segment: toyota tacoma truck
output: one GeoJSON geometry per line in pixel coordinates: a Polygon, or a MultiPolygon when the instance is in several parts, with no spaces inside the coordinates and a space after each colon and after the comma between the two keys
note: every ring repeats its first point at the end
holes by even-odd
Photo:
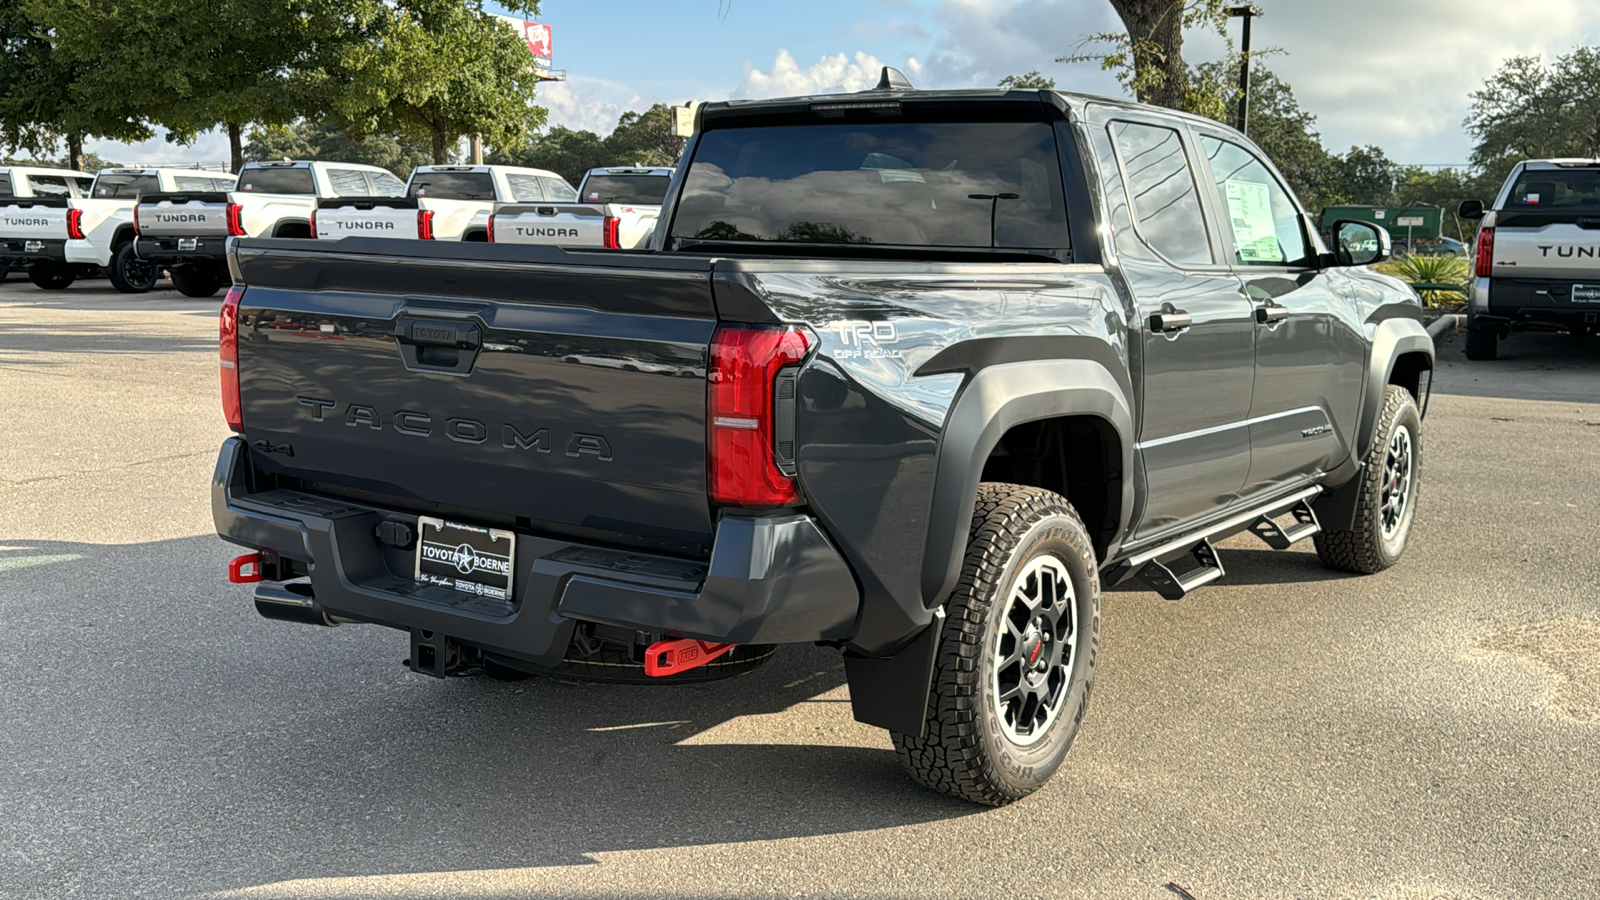
{"type": "Polygon", "coordinates": [[[64,290],[78,278],[107,274],[114,288],[122,293],[142,293],[151,289],[160,276],[160,268],[140,258],[134,252],[135,231],[134,208],[141,194],[150,192],[230,190],[236,179],[233,174],[195,169],[136,167],[104,169],[95,176],[86,196],[59,197],[42,204],[37,200],[20,224],[11,224],[0,215],[0,246],[41,244],[51,251],[43,258],[36,258],[28,272],[36,286],[49,290],[64,290]]]}
{"type": "Polygon", "coordinates": [[[31,273],[35,263],[41,263],[40,278],[48,275],[56,264],[65,259],[66,235],[51,228],[53,217],[42,212],[47,208],[64,207],[67,198],[87,196],[94,176],[77,170],[3,165],[0,169],[0,236],[0,281],[4,281],[12,267],[31,273]]]}
{"type": "Polygon", "coordinates": [[[646,244],[653,234],[673,169],[658,167],[608,168],[590,169],[577,190],[582,199],[578,204],[518,203],[499,206],[491,216],[488,239],[495,242],[555,246],[571,249],[636,249],[646,244]]]}
{"type": "Polygon", "coordinates": [[[1433,347],[1410,289],[1366,267],[1388,252],[1387,236],[1368,223],[1336,222],[1332,251],[1262,151],[1221,123],[1157,108],[1051,91],[917,91],[887,71],[879,89],[853,94],[706,104],[666,199],[663,223],[646,251],[349,240],[312,249],[290,240],[237,239],[229,252],[236,280],[221,311],[222,404],[230,427],[210,487],[220,537],[248,550],[228,566],[264,617],[323,625],[370,623],[405,632],[411,669],[428,675],[544,673],[671,683],[747,672],[785,643],[838,648],[857,720],[887,729],[904,768],[924,786],[983,804],[1005,804],[1038,789],[1062,763],[1085,712],[1099,648],[1101,588],[1134,578],[1172,601],[1225,574],[1220,539],[1245,532],[1280,550],[1311,538],[1322,562],[1343,572],[1374,573],[1400,561],[1416,518],[1433,347]]]}
{"type": "Polygon", "coordinates": [[[404,182],[380,167],[353,163],[284,160],[246,163],[240,170],[237,184],[231,191],[152,193],[142,195],[135,210],[137,258],[169,270],[176,290],[189,297],[210,297],[230,282],[224,249],[229,236],[313,237],[311,221],[319,199],[397,197],[404,193],[404,182]]]}
{"type": "Polygon", "coordinates": [[[362,199],[343,198],[320,201],[314,220],[313,236],[326,242],[356,236],[425,240],[489,242],[490,216],[500,203],[541,201],[575,202],[577,193],[560,175],[546,170],[497,165],[438,165],[418,167],[412,172],[402,197],[362,199]]]}
{"type": "Polygon", "coordinates": [[[1565,331],[1576,336],[1591,336],[1600,330],[1600,159],[1524,160],[1512,169],[1490,209],[1478,200],[1463,201],[1457,211],[1462,218],[1479,221],[1473,257],[1474,278],[1468,305],[1464,354],[1471,360],[1493,360],[1498,356],[1499,342],[1519,330],[1565,331]]]}

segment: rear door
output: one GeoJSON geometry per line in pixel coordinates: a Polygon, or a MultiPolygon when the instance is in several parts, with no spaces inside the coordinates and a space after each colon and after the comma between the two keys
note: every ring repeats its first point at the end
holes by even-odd
{"type": "Polygon", "coordinates": [[[387,505],[474,524],[530,529],[686,552],[709,544],[712,525],[706,493],[706,360],[715,320],[707,259],[629,259],[627,268],[604,265],[616,257],[478,244],[397,244],[356,239],[317,248],[315,260],[276,241],[244,240],[237,246],[246,290],[240,313],[239,366],[246,436],[258,465],[323,486],[357,492],[387,505]]]}
{"type": "Polygon", "coordinates": [[[1245,420],[1249,409],[1254,347],[1250,304],[1243,298],[1239,279],[1220,258],[1220,244],[1207,225],[1194,162],[1197,157],[1186,131],[1168,120],[1148,120],[1118,112],[1102,121],[1105,137],[1101,170],[1108,173],[1112,228],[1122,270],[1137,303],[1142,357],[1138,448],[1146,482],[1145,505],[1134,536],[1151,536],[1235,503],[1249,468],[1249,446],[1245,420]]]}
{"type": "Polygon", "coordinates": [[[1367,349],[1355,305],[1338,290],[1343,273],[1318,268],[1318,247],[1308,235],[1307,220],[1292,195],[1256,151],[1224,132],[1201,132],[1198,143],[1206,162],[1200,169],[1230,263],[1241,278],[1254,316],[1255,370],[1248,415],[1252,465],[1242,495],[1249,498],[1331,469],[1349,454],[1349,436],[1344,430],[1355,423],[1367,349]]]}

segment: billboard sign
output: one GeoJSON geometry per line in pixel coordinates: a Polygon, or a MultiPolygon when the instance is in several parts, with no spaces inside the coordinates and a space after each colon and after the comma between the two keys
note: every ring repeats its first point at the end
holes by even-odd
{"type": "Polygon", "coordinates": [[[534,58],[536,68],[542,71],[548,71],[551,67],[553,54],[552,47],[552,31],[551,26],[531,21],[522,21],[523,34],[530,51],[534,58]]]}

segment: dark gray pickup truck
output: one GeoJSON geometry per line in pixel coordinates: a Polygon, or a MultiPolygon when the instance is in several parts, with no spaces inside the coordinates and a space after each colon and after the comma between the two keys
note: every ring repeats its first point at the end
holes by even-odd
{"type": "Polygon", "coordinates": [[[1212,121],[1116,101],[1042,91],[916,92],[887,78],[878,91],[704,106],[649,250],[584,252],[497,244],[235,239],[221,329],[223,407],[236,436],[224,443],[211,490],[221,537],[252,550],[230,567],[265,617],[327,625],[370,622],[409,633],[411,668],[432,675],[541,673],[671,683],[747,672],[784,643],[819,643],[841,651],[856,718],[888,729],[904,766],[923,785],[980,803],[1005,804],[1038,789],[1061,764],[1085,711],[1099,642],[1101,587],[1136,578],[1171,600],[1224,574],[1215,541],[1247,530],[1278,549],[1310,536],[1328,566],[1375,573],[1400,559],[1415,517],[1425,401],[1435,354],[1411,290],[1363,266],[1386,253],[1386,235],[1367,224],[1339,223],[1332,252],[1270,164],[1244,137],[1212,121]]]}

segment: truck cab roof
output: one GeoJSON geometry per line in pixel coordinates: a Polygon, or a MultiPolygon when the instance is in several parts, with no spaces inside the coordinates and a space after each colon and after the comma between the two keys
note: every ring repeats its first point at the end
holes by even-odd
{"type": "Polygon", "coordinates": [[[484,164],[474,165],[428,165],[416,167],[413,171],[413,176],[422,173],[440,172],[457,173],[507,173],[524,174],[560,178],[559,174],[548,170],[526,167],[484,164]]]}
{"type": "Polygon", "coordinates": [[[390,174],[387,170],[381,167],[368,164],[334,161],[312,160],[284,160],[265,160],[248,162],[242,167],[241,172],[245,169],[269,169],[302,168],[318,169],[331,167],[372,172],[382,172],[390,174]]]}
{"type": "Polygon", "coordinates": [[[593,176],[671,176],[676,170],[672,167],[650,166],[635,166],[631,167],[598,167],[588,170],[585,174],[585,178],[593,176]]]}

